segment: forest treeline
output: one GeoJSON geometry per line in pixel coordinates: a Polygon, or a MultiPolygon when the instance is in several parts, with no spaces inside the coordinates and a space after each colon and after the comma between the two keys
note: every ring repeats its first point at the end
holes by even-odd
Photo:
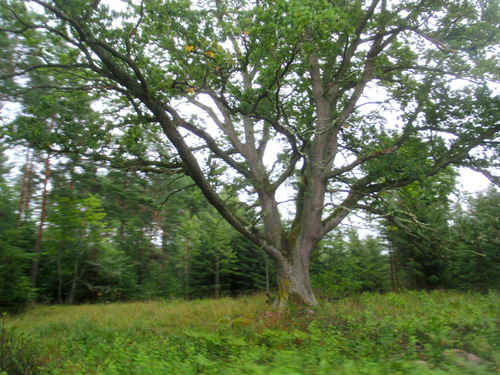
{"type": "MultiPolygon", "coordinates": [[[[168,178],[132,171],[105,170],[90,162],[70,157],[50,159],[27,148],[25,162],[19,173],[13,173],[4,148],[0,165],[0,309],[6,311],[18,311],[31,301],[67,304],[174,297],[187,299],[226,296],[257,292],[271,292],[275,286],[274,266],[265,253],[229,226],[207,202],[186,176],[173,175],[168,178]]],[[[455,174],[450,172],[425,182],[417,182],[385,197],[386,205],[371,210],[383,219],[373,219],[373,236],[362,236],[356,228],[343,227],[325,238],[314,253],[311,264],[312,281],[317,294],[324,298],[338,298],[366,291],[384,292],[389,290],[442,288],[485,291],[500,286],[500,193],[493,187],[467,199],[467,204],[450,200],[450,195],[455,189],[455,174]]],[[[241,207],[249,221],[256,220],[252,207],[241,207]]]]}

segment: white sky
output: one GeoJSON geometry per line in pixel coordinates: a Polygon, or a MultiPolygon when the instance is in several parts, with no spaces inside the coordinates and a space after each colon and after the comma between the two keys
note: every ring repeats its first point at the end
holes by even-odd
{"type": "Polygon", "coordinates": [[[458,180],[458,186],[459,190],[466,192],[476,192],[485,190],[489,187],[490,182],[485,176],[478,172],[463,167],[459,168],[460,176],[458,180]]]}

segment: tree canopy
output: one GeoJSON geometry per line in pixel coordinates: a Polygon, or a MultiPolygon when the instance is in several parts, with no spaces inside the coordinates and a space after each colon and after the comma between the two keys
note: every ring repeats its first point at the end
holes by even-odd
{"type": "Polygon", "coordinates": [[[49,0],[6,0],[0,5],[4,68],[1,72],[6,95],[13,98],[29,93],[39,93],[38,102],[54,122],[52,127],[26,111],[13,122],[8,136],[25,140],[53,153],[73,153],[117,167],[169,175],[175,172],[186,173],[229,224],[264,250],[275,261],[279,291],[277,306],[293,300],[314,306],[317,302],[309,282],[309,258],[321,239],[355,210],[372,210],[374,203],[383,203],[383,193],[436,175],[450,166],[470,166],[499,182],[493,171],[500,159],[498,138],[500,101],[494,87],[498,82],[499,5],[497,1],[373,0],[339,1],[321,0],[272,1],[220,0],[199,2],[184,0],[125,0],[118,9],[103,1],[49,0]],[[255,215],[242,215],[252,209],[255,215]]]}

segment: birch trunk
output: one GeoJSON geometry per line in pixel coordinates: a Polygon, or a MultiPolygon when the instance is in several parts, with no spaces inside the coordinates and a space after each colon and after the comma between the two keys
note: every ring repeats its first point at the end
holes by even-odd
{"type": "Polygon", "coordinates": [[[42,198],[42,202],[39,226],[38,227],[38,232],[35,244],[34,251],[35,255],[32,262],[31,275],[31,284],[34,289],[36,286],[38,274],[38,270],[40,255],[41,245],[43,237],[44,228],[46,216],[47,203],[48,191],[48,184],[50,176],[50,155],[48,155],[45,161],[45,168],[43,186],[42,198]]]}

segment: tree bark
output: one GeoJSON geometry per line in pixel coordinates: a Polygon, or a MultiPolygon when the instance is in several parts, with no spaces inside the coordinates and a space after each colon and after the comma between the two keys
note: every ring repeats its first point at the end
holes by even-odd
{"type": "Polygon", "coordinates": [[[59,304],[62,304],[62,293],[63,285],[62,264],[62,246],[63,244],[61,243],[58,248],[57,261],[57,272],[58,280],[57,299],[59,304]]]}
{"type": "Polygon", "coordinates": [[[35,244],[34,253],[35,255],[32,262],[31,277],[31,282],[32,288],[36,287],[40,254],[41,246],[42,241],[46,215],[47,202],[48,192],[48,184],[50,176],[50,155],[47,155],[45,162],[45,175],[43,183],[42,202],[40,220],[38,228],[38,232],[35,244]]]}
{"type": "Polygon", "coordinates": [[[278,296],[274,303],[274,306],[280,308],[284,307],[290,304],[300,306],[304,305],[311,306],[319,305],[311,285],[308,267],[305,267],[303,263],[299,262],[295,263],[292,261],[284,260],[276,263],[277,273],[278,296]]]}
{"type": "Polygon", "coordinates": [[[70,290],[67,299],[67,304],[71,306],[74,302],[74,300],[76,292],[77,282],[79,278],[78,275],[79,263],[78,258],[79,257],[75,256],[74,263],[73,272],[73,276],[71,281],[70,290]]]}
{"type": "Polygon", "coordinates": [[[33,169],[33,162],[31,150],[27,151],[25,167],[23,169],[23,173],[20,190],[19,209],[16,228],[19,229],[21,226],[23,220],[26,220],[29,210],[30,203],[31,199],[31,188],[33,169]]]}
{"type": "Polygon", "coordinates": [[[266,294],[270,294],[270,277],[269,262],[267,254],[264,254],[265,267],[266,285],[266,294]]]}
{"type": "Polygon", "coordinates": [[[215,298],[217,299],[219,298],[220,288],[220,258],[218,252],[216,253],[215,266],[215,275],[214,286],[215,298]]]}
{"type": "Polygon", "coordinates": [[[185,244],[184,251],[184,276],[185,300],[188,301],[190,297],[189,288],[190,290],[190,282],[189,275],[190,271],[189,262],[189,247],[188,240],[186,237],[184,240],[184,246],[185,244]]]}
{"type": "MultiPolygon", "coordinates": [[[[278,289],[278,295],[273,305],[279,308],[284,307],[290,304],[301,306],[305,305],[310,306],[319,305],[311,285],[309,270],[309,257],[310,249],[307,247],[294,247],[289,251],[288,256],[282,256],[274,259],[276,264],[276,270],[278,289]]],[[[310,246],[313,246],[313,241],[310,241],[310,246]]]]}

